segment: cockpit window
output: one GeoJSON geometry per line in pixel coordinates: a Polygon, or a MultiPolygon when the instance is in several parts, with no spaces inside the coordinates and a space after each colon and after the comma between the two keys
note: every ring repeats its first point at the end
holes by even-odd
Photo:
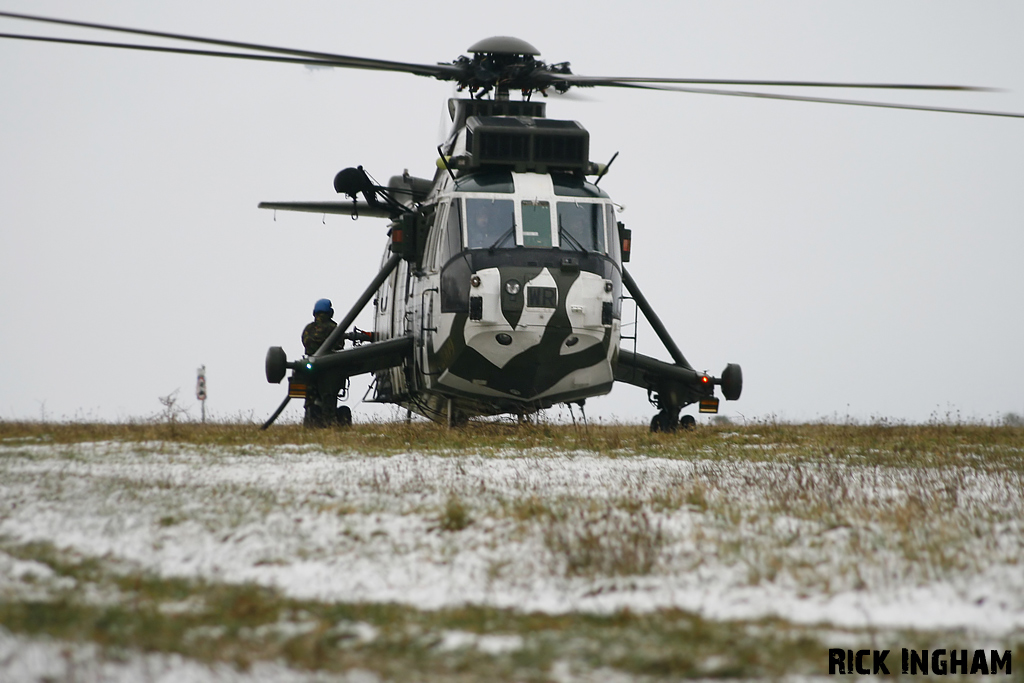
{"type": "Polygon", "coordinates": [[[455,190],[461,192],[481,192],[510,194],[514,192],[514,186],[511,172],[506,171],[494,171],[477,173],[470,176],[460,177],[455,184],[455,190]]]}
{"type": "Polygon", "coordinates": [[[523,247],[552,247],[550,203],[545,201],[523,201],[522,206],[523,234],[523,247]]]}
{"type": "Polygon", "coordinates": [[[467,249],[482,249],[515,245],[515,228],[514,205],[513,200],[484,198],[466,198],[467,249]]]}
{"type": "Polygon", "coordinates": [[[597,186],[577,176],[563,173],[553,173],[551,176],[553,185],[554,193],[559,196],[595,198],[608,198],[607,194],[597,186]]]}
{"type": "Polygon", "coordinates": [[[581,250],[589,252],[606,253],[605,233],[603,205],[598,203],[558,202],[557,207],[558,225],[561,248],[565,250],[581,250]]]}

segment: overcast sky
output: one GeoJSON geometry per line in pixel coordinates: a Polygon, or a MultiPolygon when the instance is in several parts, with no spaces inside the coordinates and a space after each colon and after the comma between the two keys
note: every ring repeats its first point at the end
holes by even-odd
{"type": "MultiPolygon", "coordinates": [[[[284,397],[284,385],[267,385],[262,372],[267,347],[280,344],[294,358],[314,300],[331,297],[340,317],[376,272],[385,242],[385,220],[260,211],[259,200],[333,200],[332,178],[340,168],[361,164],[382,183],[395,173],[431,176],[451,85],[415,76],[0,41],[0,419],[130,419],[155,415],[170,392],[196,417],[195,370],[206,364],[211,416],[264,419],[284,397]]],[[[599,162],[621,153],[602,185],[625,210],[619,217],[633,232],[633,261],[627,266],[694,367],[718,374],[728,361],[742,364],[746,384],[740,401],[723,405],[724,414],[751,419],[994,419],[1006,412],[1024,413],[1024,120],[605,88],[572,100],[549,98],[549,117],[578,120],[591,132],[591,157],[599,162]]],[[[549,63],[569,60],[575,73],[590,75],[952,83],[1003,88],[997,93],[901,94],[840,90],[821,95],[1024,112],[1024,6],[1019,2],[705,2],[423,3],[196,1],[171,2],[3,0],[2,9],[352,55],[425,63],[453,60],[483,36],[513,35],[533,43],[549,63]]],[[[640,389],[622,386],[586,405],[590,418],[647,421],[654,412],[640,389]]],[[[0,19],[0,31],[111,39],[119,37],[0,19]]],[[[669,359],[649,325],[640,322],[638,351],[669,359]]],[[[359,404],[366,383],[354,383],[356,419],[393,413],[359,404]]],[[[369,309],[356,325],[370,327],[369,309]]]]}

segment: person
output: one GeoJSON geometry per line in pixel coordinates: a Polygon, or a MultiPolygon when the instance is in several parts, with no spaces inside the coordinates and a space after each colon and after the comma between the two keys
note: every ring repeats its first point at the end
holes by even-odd
{"type": "Polygon", "coordinates": [[[333,319],[334,311],[330,300],[325,298],[317,301],[314,306],[313,311],[314,320],[305,327],[302,333],[302,342],[307,356],[313,355],[335,329],[337,325],[333,319]]]}
{"type": "Polygon", "coordinates": [[[503,228],[499,225],[500,212],[501,208],[496,209],[492,205],[492,201],[485,200],[469,200],[474,203],[469,205],[469,248],[489,248],[496,245],[496,241],[502,238],[504,233],[508,233],[505,239],[512,237],[514,243],[514,236],[508,232],[511,223],[503,228]]]}
{"type": "MultiPolygon", "coordinates": [[[[336,406],[340,388],[344,386],[348,378],[327,375],[318,379],[310,378],[306,389],[304,425],[308,427],[325,427],[335,423],[342,425],[350,425],[352,421],[351,409],[347,406],[336,406]]],[[[314,355],[337,327],[337,323],[333,319],[334,311],[330,299],[320,299],[315,304],[313,310],[314,320],[305,327],[302,334],[302,342],[307,356],[314,355]]],[[[339,339],[331,350],[338,350],[344,347],[344,339],[339,339]]]]}

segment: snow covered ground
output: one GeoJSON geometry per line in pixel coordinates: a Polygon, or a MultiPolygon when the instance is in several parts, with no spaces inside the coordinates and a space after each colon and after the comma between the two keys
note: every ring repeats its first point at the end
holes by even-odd
{"type": "Polygon", "coordinates": [[[41,563],[13,557],[2,548],[37,542],[126,571],[149,570],[161,576],[268,585],[291,597],[327,602],[395,602],[426,609],[472,604],[553,613],[682,608],[712,619],[739,619],[775,615],[796,623],[848,628],[963,629],[982,638],[1003,639],[1024,629],[1024,484],[1019,473],[993,468],[898,468],[830,463],[803,464],[753,458],[668,459],[636,454],[565,453],[541,450],[450,455],[414,453],[386,456],[326,452],[310,447],[205,447],[163,442],[139,443],[104,442],[64,445],[9,443],[0,447],[0,599],[39,597],[68,583],[41,563]]]}
{"type": "Polygon", "coordinates": [[[357,670],[340,676],[329,676],[292,670],[277,663],[257,662],[246,672],[226,664],[209,666],[189,660],[179,655],[139,654],[116,658],[106,657],[95,644],[75,645],[55,642],[47,639],[35,640],[13,636],[0,629],[0,672],[5,682],[18,683],[30,681],[128,683],[239,683],[257,681],[261,683],[378,683],[380,678],[370,672],[357,670]]]}
{"type": "MultiPolygon", "coordinates": [[[[1019,474],[777,464],[765,462],[680,460],[539,452],[446,456],[414,454],[372,458],[289,447],[272,451],[201,448],[171,444],[96,443],[65,446],[2,447],[0,536],[16,542],[44,541],[89,557],[112,558],[165,575],[266,584],[295,597],[329,601],[396,601],[427,609],[470,603],[552,612],[679,607],[713,618],[744,618],[773,614],[804,623],[828,622],[844,626],[966,627],[1001,633],[1024,627],[1024,489],[1019,474]],[[565,555],[592,536],[605,543],[590,566],[567,571],[565,555]],[[468,524],[463,530],[445,532],[440,523],[453,496],[465,508],[468,524]],[[632,548],[647,572],[632,576],[615,568],[615,559],[632,548]],[[913,513],[916,505],[924,514],[901,529],[896,517],[913,513]]],[[[16,565],[4,573],[10,578],[28,570],[16,565]]]]}

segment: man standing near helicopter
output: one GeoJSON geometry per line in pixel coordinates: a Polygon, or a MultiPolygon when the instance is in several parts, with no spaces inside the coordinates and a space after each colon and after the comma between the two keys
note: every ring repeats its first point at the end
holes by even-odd
{"type": "MultiPolygon", "coordinates": [[[[305,414],[303,425],[307,427],[324,427],[334,424],[348,425],[352,423],[351,409],[347,406],[337,406],[337,396],[341,385],[328,384],[320,387],[319,393],[312,386],[307,389],[304,406],[305,414]]],[[[306,357],[315,354],[336,328],[337,324],[333,319],[334,311],[330,300],[325,298],[317,300],[313,309],[314,320],[305,327],[302,334],[302,341],[306,357]]],[[[344,340],[340,339],[332,350],[340,350],[344,345],[344,340]]]]}
{"type": "Polygon", "coordinates": [[[333,319],[334,312],[331,300],[324,298],[316,302],[313,309],[314,320],[305,327],[302,334],[302,341],[306,356],[313,355],[334,330],[337,325],[333,319]]]}

